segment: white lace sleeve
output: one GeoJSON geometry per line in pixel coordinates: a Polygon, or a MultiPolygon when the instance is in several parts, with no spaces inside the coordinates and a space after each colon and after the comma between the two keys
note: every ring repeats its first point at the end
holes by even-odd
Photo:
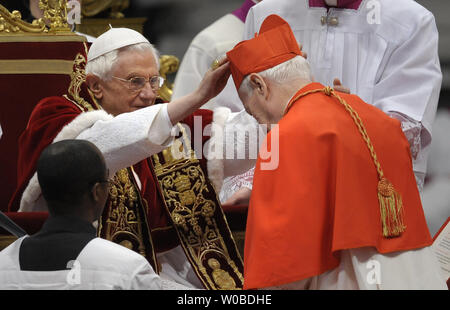
{"type": "MultiPolygon", "coordinates": [[[[419,160],[423,146],[429,145],[432,141],[424,141],[422,131],[426,130],[421,122],[413,119],[401,113],[393,111],[387,113],[389,116],[398,120],[401,122],[401,127],[404,134],[410,145],[411,154],[413,161],[419,160]]],[[[425,178],[425,173],[417,171],[414,171],[415,176],[417,185],[420,193],[422,192],[425,178]]]]}
{"type": "Polygon", "coordinates": [[[254,171],[254,167],[246,172],[240,175],[225,178],[219,196],[221,202],[224,202],[229,199],[232,195],[242,187],[246,187],[252,190],[253,179],[254,171]]]}

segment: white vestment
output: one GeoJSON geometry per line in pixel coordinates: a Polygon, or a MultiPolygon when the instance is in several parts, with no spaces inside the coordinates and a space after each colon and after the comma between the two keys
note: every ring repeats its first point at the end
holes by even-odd
{"type": "Polygon", "coordinates": [[[378,253],[375,248],[368,248],[351,249],[341,251],[340,265],[336,268],[314,277],[291,283],[269,288],[272,289],[289,289],[334,290],[338,289],[345,290],[400,290],[404,289],[415,290],[448,290],[445,281],[440,273],[435,255],[430,247],[407,251],[396,252],[385,254],[378,253]]]}
{"type": "Polygon", "coordinates": [[[252,7],[247,16],[244,39],[252,38],[266,17],[271,14],[277,14],[288,22],[298,42],[302,45],[311,66],[313,78],[324,85],[333,85],[333,78],[339,78],[344,86],[367,102],[386,112],[394,111],[402,114],[418,122],[423,126],[419,133],[421,151],[413,161],[414,171],[420,173],[423,177],[426,171],[426,160],[431,141],[431,127],[435,116],[442,79],[438,55],[438,35],[433,14],[412,0],[378,0],[375,9],[372,1],[363,0],[358,10],[333,8],[327,9],[323,7],[309,7],[309,0],[265,0],[252,7]]]}
{"type": "Polygon", "coordinates": [[[144,257],[122,246],[100,238],[93,239],[86,245],[72,264],[71,269],[56,271],[24,271],[20,270],[19,256],[20,246],[26,236],[19,239],[0,252],[0,289],[37,289],[41,290],[66,289],[97,290],[122,289],[163,289],[162,279],[157,275],[144,257]]]}

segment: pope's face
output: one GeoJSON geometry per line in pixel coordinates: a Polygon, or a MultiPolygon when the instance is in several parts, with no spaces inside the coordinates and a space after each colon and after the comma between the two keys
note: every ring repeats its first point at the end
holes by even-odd
{"type": "Polygon", "coordinates": [[[119,52],[117,61],[113,67],[110,73],[112,77],[107,81],[100,81],[102,97],[100,103],[105,111],[115,116],[123,113],[130,112],[153,105],[157,96],[157,92],[153,91],[148,81],[141,90],[130,90],[128,82],[124,81],[134,77],[143,77],[148,79],[159,74],[156,61],[151,50],[139,51],[138,49],[119,52]]]}

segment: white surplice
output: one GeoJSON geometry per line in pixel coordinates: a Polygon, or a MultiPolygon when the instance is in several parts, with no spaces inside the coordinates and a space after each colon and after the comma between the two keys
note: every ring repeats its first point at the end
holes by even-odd
{"type": "Polygon", "coordinates": [[[0,253],[0,290],[21,289],[31,290],[35,289],[42,290],[65,289],[96,290],[125,289],[134,289],[158,290],[164,288],[161,278],[157,275],[144,257],[122,246],[100,238],[93,239],[85,246],[76,259],[71,269],[55,271],[24,271],[20,270],[19,256],[20,246],[26,236],[17,240],[0,253]]]}

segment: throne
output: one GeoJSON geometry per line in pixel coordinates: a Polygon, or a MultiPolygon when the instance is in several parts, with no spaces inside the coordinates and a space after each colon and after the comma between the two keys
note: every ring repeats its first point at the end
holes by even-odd
{"type": "MultiPolygon", "coordinates": [[[[0,4],[0,75],[1,95],[0,122],[3,132],[0,142],[0,170],[2,174],[0,181],[0,210],[21,227],[29,234],[33,234],[39,230],[48,216],[47,212],[29,212],[21,213],[17,212],[18,206],[13,205],[8,208],[8,203],[15,190],[17,181],[17,163],[18,149],[17,142],[21,134],[26,127],[28,119],[35,105],[43,98],[50,96],[61,96],[67,93],[71,80],[75,78],[74,63],[77,55],[87,56],[88,44],[85,37],[73,33],[66,21],[66,15],[65,1],[41,1],[40,3],[45,12],[45,16],[50,19],[45,22],[41,19],[35,20],[32,24],[22,21],[20,12],[16,11],[10,12],[0,4]]],[[[241,251],[243,247],[246,211],[246,206],[225,210],[230,227],[241,251]]],[[[177,71],[179,62],[175,56],[163,55],[160,59],[160,74],[164,77],[177,71]]],[[[0,227],[0,251],[17,238],[0,227]]],[[[169,101],[172,94],[172,85],[167,79],[160,91],[160,96],[164,101],[169,101]]]]}
{"type": "MultiPolygon", "coordinates": [[[[32,234],[39,230],[48,215],[44,212],[18,213],[16,208],[8,209],[8,203],[16,187],[17,175],[17,163],[18,149],[17,142],[22,132],[26,127],[28,119],[35,104],[45,97],[53,95],[62,95],[66,93],[71,80],[73,64],[76,55],[80,53],[85,55],[87,47],[85,38],[72,33],[68,25],[64,22],[63,9],[57,5],[61,2],[55,2],[47,8],[53,13],[47,25],[43,19],[39,19],[30,24],[22,21],[20,12],[16,11],[10,12],[0,4],[0,79],[1,95],[0,122],[3,132],[0,142],[0,170],[2,174],[0,181],[0,210],[25,230],[28,234],[32,234]]],[[[16,238],[0,228],[0,250],[16,239],[16,238]]]]}

